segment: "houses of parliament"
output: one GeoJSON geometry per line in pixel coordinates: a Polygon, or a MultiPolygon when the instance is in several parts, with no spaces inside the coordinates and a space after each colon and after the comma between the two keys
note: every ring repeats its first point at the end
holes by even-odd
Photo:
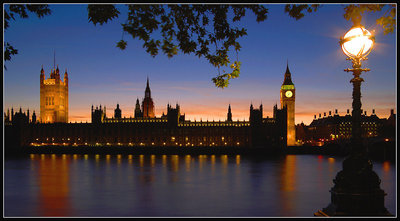
{"type": "Polygon", "coordinates": [[[247,147],[282,147],[295,145],[295,127],[294,123],[295,109],[295,88],[291,78],[291,74],[287,65],[283,83],[280,89],[280,108],[276,104],[273,108],[273,117],[263,117],[263,104],[256,108],[251,104],[249,110],[249,120],[233,121],[231,117],[234,113],[230,105],[227,109],[227,116],[225,121],[194,121],[186,120],[180,106],[167,104],[167,113],[157,117],[155,113],[155,106],[151,94],[149,79],[147,79],[144,97],[141,102],[137,97],[133,117],[128,118],[124,117],[118,103],[114,110],[113,117],[107,117],[107,110],[105,106],[91,106],[91,123],[68,123],[68,75],[66,70],[64,74],[64,81],[61,80],[58,67],[52,70],[49,79],[45,78],[43,67],[40,73],[40,119],[36,121],[36,115],[30,119],[29,113],[25,114],[20,111],[14,114],[12,109],[11,117],[8,111],[5,115],[6,139],[10,139],[21,146],[143,146],[178,147],[182,146],[201,147],[207,146],[212,147],[224,146],[247,147]]]}

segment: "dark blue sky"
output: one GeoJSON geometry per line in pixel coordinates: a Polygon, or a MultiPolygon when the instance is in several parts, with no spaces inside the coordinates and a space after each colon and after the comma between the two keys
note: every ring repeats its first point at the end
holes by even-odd
{"type": "MultiPolygon", "coordinates": [[[[53,65],[53,54],[56,50],[56,62],[63,74],[66,68],[69,74],[69,120],[74,121],[90,121],[90,105],[106,105],[110,117],[118,101],[124,116],[132,116],[136,98],[143,99],[146,80],[148,75],[157,117],[166,111],[167,103],[179,103],[187,118],[193,120],[212,120],[225,119],[229,102],[232,107],[233,119],[248,119],[250,102],[257,107],[262,102],[264,109],[264,116],[272,116],[273,105],[279,102],[279,92],[288,60],[296,90],[296,123],[310,123],[314,115],[336,109],[342,114],[351,109],[352,75],[342,70],[351,67],[351,62],[346,60],[337,41],[351,27],[351,23],[343,18],[344,6],[337,4],[325,4],[316,13],[308,14],[298,22],[284,13],[284,4],[265,5],[269,10],[267,21],[257,23],[254,15],[250,12],[237,24],[246,28],[248,35],[239,40],[242,46],[239,56],[242,66],[240,77],[231,81],[229,88],[219,89],[213,85],[211,78],[217,75],[217,70],[204,59],[191,55],[180,54],[170,59],[162,53],[153,58],[142,49],[142,42],[124,34],[124,40],[128,41],[128,48],[122,52],[115,44],[122,38],[122,24],[127,18],[125,5],[118,5],[121,10],[120,18],[102,26],[96,26],[88,22],[86,4],[55,4],[50,6],[52,14],[41,19],[31,15],[29,19],[15,19],[4,34],[4,39],[18,49],[19,53],[6,63],[7,69],[4,73],[4,111],[11,107],[35,110],[39,117],[39,77],[42,64],[47,78],[53,65]]],[[[363,23],[367,29],[376,31],[376,45],[366,61],[362,65],[372,71],[361,74],[365,81],[362,85],[362,107],[369,116],[374,108],[379,117],[388,117],[390,110],[396,107],[396,33],[384,35],[382,29],[374,23],[378,15],[366,14],[363,18],[363,23]]]]}

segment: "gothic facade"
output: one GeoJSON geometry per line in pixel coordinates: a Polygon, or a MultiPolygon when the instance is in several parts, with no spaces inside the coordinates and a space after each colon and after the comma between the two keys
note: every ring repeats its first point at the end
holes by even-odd
{"type": "Polygon", "coordinates": [[[281,88],[281,106],[278,110],[277,104],[273,108],[273,117],[263,117],[263,104],[256,108],[251,103],[248,120],[238,121],[233,121],[231,104],[229,104],[226,121],[191,121],[185,119],[185,114],[181,114],[181,107],[177,103],[175,107],[167,104],[167,113],[156,117],[148,78],[146,83],[145,95],[141,103],[137,100],[133,111],[134,117],[124,118],[118,103],[112,117],[107,117],[106,106],[100,106],[95,108],[92,104],[91,113],[91,123],[66,123],[68,118],[68,76],[66,71],[64,75],[64,82],[61,81],[58,68],[51,72],[50,78],[45,80],[43,68],[41,74],[41,121],[37,123],[18,123],[9,125],[24,125],[17,128],[23,128],[19,141],[19,145],[30,146],[131,146],[170,146],[174,147],[187,146],[204,146],[271,147],[282,147],[291,144],[294,127],[294,85],[291,80],[291,75],[287,66],[284,83],[281,88]]]}
{"type": "Polygon", "coordinates": [[[68,123],[68,77],[67,70],[65,70],[64,77],[64,81],[61,80],[60,73],[57,65],[57,69],[53,69],[50,74],[50,78],[46,79],[44,70],[42,66],[40,77],[40,122],[45,123],[57,123],[55,122],[68,123]]]}
{"type": "Polygon", "coordinates": [[[284,80],[280,91],[280,98],[281,108],[282,108],[286,107],[287,111],[287,145],[290,146],[294,146],[296,145],[296,141],[295,116],[295,94],[296,94],[294,85],[291,78],[291,73],[290,73],[288,65],[284,76],[284,80]]]}

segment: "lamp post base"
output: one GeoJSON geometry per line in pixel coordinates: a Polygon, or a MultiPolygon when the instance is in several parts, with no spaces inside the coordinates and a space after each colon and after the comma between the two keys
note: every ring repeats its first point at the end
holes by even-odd
{"type": "Polygon", "coordinates": [[[380,187],[380,183],[381,181],[376,173],[372,169],[372,165],[371,161],[367,159],[365,155],[361,154],[353,154],[343,161],[343,170],[338,173],[333,181],[335,183],[334,187],[330,190],[331,194],[331,203],[325,208],[313,214],[316,216],[394,216],[388,212],[384,205],[384,198],[386,194],[380,187]]]}
{"type": "Polygon", "coordinates": [[[327,207],[320,210],[313,215],[316,216],[369,216],[394,216],[390,214],[384,206],[384,197],[386,194],[381,190],[375,192],[359,193],[352,193],[336,192],[331,190],[332,201],[327,207]]]}

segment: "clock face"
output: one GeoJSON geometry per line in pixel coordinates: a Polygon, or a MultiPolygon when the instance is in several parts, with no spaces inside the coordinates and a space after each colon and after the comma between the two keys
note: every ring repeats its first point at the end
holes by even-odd
{"type": "Polygon", "coordinates": [[[286,91],[285,94],[285,96],[289,98],[292,97],[293,94],[292,91],[286,91]]]}

